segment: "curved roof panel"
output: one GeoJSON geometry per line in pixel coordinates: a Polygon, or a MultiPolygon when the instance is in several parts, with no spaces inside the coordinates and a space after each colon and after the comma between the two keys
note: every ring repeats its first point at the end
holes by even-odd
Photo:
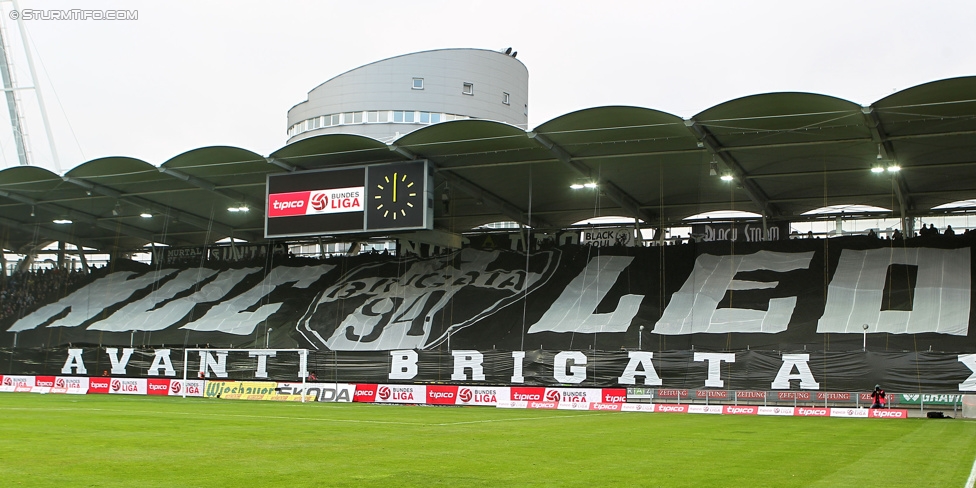
{"type": "Polygon", "coordinates": [[[314,169],[331,166],[349,165],[398,160],[402,157],[392,153],[387,145],[377,140],[364,136],[348,134],[326,134],[299,140],[285,146],[272,153],[269,157],[281,160],[291,165],[304,169],[314,169]]]}
{"type": "Polygon", "coordinates": [[[814,219],[801,213],[828,205],[853,204],[890,208],[892,216],[927,216],[939,204],[976,197],[976,76],[935,81],[904,90],[865,107],[832,96],[804,93],[771,93],[740,98],[711,107],[688,120],[648,108],[621,106],[595,107],[557,117],[528,132],[504,123],[473,119],[435,124],[403,136],[392,145],[357,135],[333,134],[310,138],[279,148],[267,158],[242,148],[217,146],[193,149],[157,166],[133,158],[111,157],[87,162],[60,176],[35,166],[0,169],[0,233],[4,247],[19,249],[42,240],[66,240],[92,247],[133,249],[151,241],[175,245],[205,245],[226,236],[262,242],[266,175],[272,173],[427,158],[435,166],[435,228],[460,233],[483,223],[514,220],[542,228],[561,228],[597,215],[619,215],[641,219],[649,226],[670,226],[689,216],[715,210],[736,210],[764,214],[768,220],[814,219]],[[569,185],[596,181],[598,189],[572,190],[569,185]],[[68,215],[75,224],[57,227],[50,221],[68,215]],[[872,167],[901,167],[900,171],[871,172],[872,167]],[[230,212],[245,204],[251,212],[230,212]],[[719,179],[731,174],[732,182],[719,179]]]}

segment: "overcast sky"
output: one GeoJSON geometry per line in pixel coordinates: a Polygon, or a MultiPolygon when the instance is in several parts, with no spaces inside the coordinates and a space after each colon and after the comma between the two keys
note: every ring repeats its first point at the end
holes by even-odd
{"type": "MultiPolygon", "coordinates": [[[[976,74],[976,1],[825,1],[810,2],[676,1],[363,1],[125,1],[77,0],[68,2],[20,0],[19,9],[136,9],[137,21],[24,20],[63,171],[100,156],[131,156],[157,165],[189,149],[232,144],[267,156],[286,142],[286,111],[318,84],[344,71],[387,57],[429,49],[465,47],[496,49],[512,46],[529,71],[529,128],[578,109],[607,105],[642,106],[689,117],[713,105],[742,96],[775,91],[801,91],[828,94],[866,105],[895,91],[938,79],[976,74]]],[[[20,91],[35,164],[54,170],[32,92],[20,91]]],[[[19,87],[28,85],[30,79],[8,3],[3,1],[4,34],[10,48],[19,87]]],[[[0,168],[17,165],[5,111],[0,121],[0,168]]]]}

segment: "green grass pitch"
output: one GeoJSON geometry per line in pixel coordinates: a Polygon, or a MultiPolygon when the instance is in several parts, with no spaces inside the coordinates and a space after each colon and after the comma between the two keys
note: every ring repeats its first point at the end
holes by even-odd
{"type": "Polygon", "coordinates": [[[489,486],[494,487],[553,486],[777,487],[806,486],[963,487],[976,457],[976,422],[963,420],[799,418],[493,409],[484,407],[447,408],[345,404],[257,402],[213,399],[99,395],[75,395],[0,394],[0,486],[62,487],[365,486],[489,486]]]}

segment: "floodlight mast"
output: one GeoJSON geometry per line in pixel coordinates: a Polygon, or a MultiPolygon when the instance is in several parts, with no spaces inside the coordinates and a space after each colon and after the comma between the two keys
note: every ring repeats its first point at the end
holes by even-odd
{"type": "MultiPolygon", "coordinates": [[[[57,173],[61,173],[61,167],[51,128],[33,60],[28,37],[21,16],[16,16],[16,21],[33,86],[21,87],[14,87],[10,59],[2,37],[3,25],[0,21],[0,69],[13,133],[19,161],[21,165],[29,165],[26,141],[24,137],[22,116],[17,105],[16,90],[33,90],[38,103],[38,107],[48,143],[53,165],[57,173]]],[[[11,0],[14,12],[22,12],[16,0],[11,0]]]]}
{"type": "Polygon", "coordinates": [[[3,89],[5,94],[8,112],[16,148],[19,164],[23,166],[29,165],[26,150],[26,145],[24,140],[23,131],[19,109],[11,75],[12,69],[6,49],[6,43],[3,36],[3,32],[2,23],[0,23],[0,77],[2,77],[3,89]]]}

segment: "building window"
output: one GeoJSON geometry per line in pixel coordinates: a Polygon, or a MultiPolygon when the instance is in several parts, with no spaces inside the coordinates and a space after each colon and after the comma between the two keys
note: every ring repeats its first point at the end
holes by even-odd
{"type": "Polygon", "coordinates": [[[413,123],[415,114],[414,111],[405,111],[404,114],[404,122],[407,123],[413,123]]]}
{"type": "Polygon", "coordinates": [[[331,117],[331,124],[329,125],[335,126],[340,124],[340,114],[332,114],[331,117]]]}
{"type": "Polygon", "coordinates": [[[420,122],[424,124],[429,124],[430,122],[430,113],[428,112],[420,112],[420,122]]]}
{"type": "Polygon", "coordinates": [[[393,122],[396,123],[401,123],[403,122],[404,112],[402,111],[394,111],[393,114],[393,122]]]}
{"type": "Polygon", "coordinates": [[[473,84],[471,83],[463,83],[462,88],[462,94],[469,95],[473,95],[473,84]]]}
{"type": "Polygon", "coordinates": [[[389,111],[380,111],[379,114],[379,122],[383,123],[389,121],[389,111]]]}
{"type": "Polygon", "coordinates": [[[363,112],[354,112],[353,115],[353,123],[358,124],[364,123],[363,122],[363,112]]]}
{"type": "Polygon", "coordinates": [[[508,105],[510,105],[510,94],[506,92],[503,92],[502,103],[508,105]]]}
{"type": "Polygon", "coordinates": [[[423,90],[424,88],[424,79],[422,78],[413,78],[412,81],[412,89],[419,90],[423,90]]]}
{"type": "Polygon", "coordinates": [[[371,111],[367,112],[367,122],[370,123],[374,123],[378,122],[378,112],[376,111],[371,111]]]}
{"type": "Polygon", "coordinates": [[[435,124],[440,122],[441,120],[441,115],[443,114],[437,113],[431,113],[430,116],[430,123],[435,124]]]}

